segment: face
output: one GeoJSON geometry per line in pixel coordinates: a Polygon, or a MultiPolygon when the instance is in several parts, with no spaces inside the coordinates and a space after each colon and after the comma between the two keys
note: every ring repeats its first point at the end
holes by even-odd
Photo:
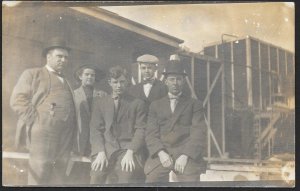
{"type": "Polygon", "coordinates": [[[152,79],[155,73],[156,69],[157,69],[155,64],[140,63],[142,64],[140,64],[140,68],[141,74],[143,79],[147,80],[152,79]]]}
{"type": "Polygon", "coordinates": [[[59,72],[61,72],[68,62],[68,51],[64,49],[59,48],[55,48],[47,54],[47,65],[48,65],[56,71],[59,72]]]}
{"type": "Polygon", "coordinates": [[[179,74],[168,74],[166,79],[165,83],[168,87],[169,92],[174,95],[176,95],[180,93],[181,91],[182,93],[183,86],[185,82],[184,80],[184,76],[179,74]]]}
{"type": "Polygon", "coordinates": [[[124,93],[126,86],[127,88],[127,83],[128,83],[124,75],[122,75],[117,79],[111,78],[109,81],[109,85],[110,85],[112,89],[113,95],[119,95],[123,94],[123,91],[124,93]]]}
{"type": "Polygon", "coordinates": [[[80,79],[82,83],[82,86],[93,86],[95,82],[95,71],[92,69],[87,68],[83,70],[81,76],[79,76],[80,79]]]}

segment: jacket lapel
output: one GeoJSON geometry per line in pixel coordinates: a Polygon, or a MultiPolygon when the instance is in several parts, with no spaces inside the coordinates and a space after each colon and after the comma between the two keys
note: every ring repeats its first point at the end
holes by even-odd
{"type": "Polygon", "coordinates": [[[117,122],[119,122],[123,115],[127,113],[128,111],[128,105],[129,103],[127,98],[125,97],[127,96],[123,96],[119,101],[119,109],[117,117],[117,122]]]}
{"type": "Polygon", "coordinates": [[[86,95],[82,86],[81,86],[79,90],[80,94],[80,98],[89,116],[90,116],[90,109],[88,104],[86,95]]]}
{"type": "Polygon", "coordinates": [[[105,103],[104,107],[105,111],[105,118],[106,128],[109,130],[110,129],[113,122],[114,116],[114,103],[112,98],[110,97],[112,96],[106,96],[108,97],[104,98],[105,100],[104,104],[105,103]]]}
{"type": "Polygon", "coordinates": [[[163,97],[160,104],[161,108],[161,113],[162,111],[161,115],[163,116],[167,116],[168,118],[172,116],[172,113],[170,105],[170,100],[168,96],[164,96],[166,97],[163,97]]]}
{"type": "Polygon", "coordinates": [[[172,130],[174,126],[181,113],[182,113],[188,104],[189,103],[187,98],[186,97],[182,95],[178,100],[178,102],[176,106],[175,110],[172,116],[171,124],[171,128],[172,130]]]}
{"type": "Polygon", "coordinates": [[[146,101],[147,99],[146,94],[145,96],[144,90],[143,83],[138,84],[139,88],[138,86],[139,95],[139,99],[140,98],[146,101]]]}
{"type": "Polygon", "coordinates": [[[154,80],[154,81],[151,89],[148,97],[149,100],[153,100],[153,96],[154,98],[155,96],[159,90],[158,91],[157,79],[154,80]]]}

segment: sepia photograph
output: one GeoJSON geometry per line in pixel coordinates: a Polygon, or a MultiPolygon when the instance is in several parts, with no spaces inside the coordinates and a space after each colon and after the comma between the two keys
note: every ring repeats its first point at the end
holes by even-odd
{"type": "Polygon", "coordinates": [[[291,2],[230,2],[140,1],[2,1],[2,186],[7,187],[188,187],[295,187],[295,4],[291,2]]]}

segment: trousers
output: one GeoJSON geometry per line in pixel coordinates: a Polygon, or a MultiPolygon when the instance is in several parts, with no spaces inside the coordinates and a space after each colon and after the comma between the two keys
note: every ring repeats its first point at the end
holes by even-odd
{"type": "Polygon", "coordinates": [[[108,166],[103,168],[102,171],[98,170],[98,171],[91,170],[91,184],[109,184],[128,183],[139,183],[144,182],[144,175],[143,168],[139,160],[135,155],[134,157],[135,169],[131,172],[122,171],[121,162],[123,158],[126,153],[125,149],[124,151],[118,151],[115,153],[113,153],[109,160],[109,162],[108,166]]]}
{"type": "MultiPolygon", "coordinates": [[[[200,181],[200,175],[204,168],[202,164],[197,162],[192,159],[189,158],[185,168],[182,174],[174,170],[174,164],[169,167],[163,167],[161,163],[160,164],[159,159],[158,157],[154,160],[158,160],[156,163],[159,164],[151,170],[152,171],[146,173],[146,183],[169,182],[169,174],[173,169],[173,171],[176,175],[178,182],[196,182],[200,181]]],[[[145,165],[146,167],[147,163],[147,161],[145,165]]]]}

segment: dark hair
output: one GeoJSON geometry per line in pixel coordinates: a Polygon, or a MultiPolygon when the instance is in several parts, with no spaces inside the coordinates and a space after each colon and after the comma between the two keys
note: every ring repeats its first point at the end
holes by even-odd
{"type": "Polygon", "coordinates": [[[81,67],[77,72],[76,72],[78,76],[81,76],[82,75],[84,70],[87,69],[91,69],[95,71],[96,74],[96,68],[95,67],[86,65],[86,66],[81,67]]]}
{"type": "Polygon", "coordinates": [[[121,76],[123,75],[128,81],[128,74],[127,70],[118,65],[113,67],[112,66],[109,70],[109,73],[108,78],[110,79],[112,78],[117,79],[121,76]]]}

